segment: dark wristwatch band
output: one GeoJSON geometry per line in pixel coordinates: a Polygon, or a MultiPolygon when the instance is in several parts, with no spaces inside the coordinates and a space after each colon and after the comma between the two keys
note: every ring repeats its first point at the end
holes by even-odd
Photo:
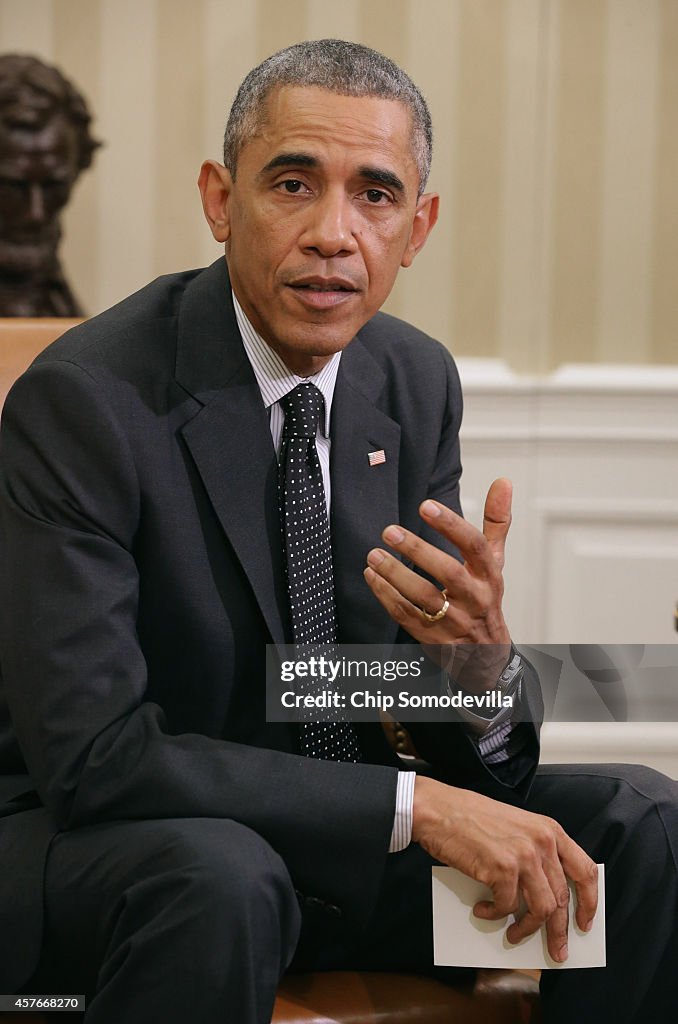
{"type": "MultiPolygon", "coordinates": [[[[484,715],[473,711],[468,708],[460,708],[456,711],[462,719],[470,725],[481,726],[485,729],[503,724],[513,718],[515,709],[519,704],[521,697],[524,666],[521,656],[515,647],[511,644],[511,655],[508,662],[499,677],[494,688],[499,694],[501,704],[507,706],[499,707],[494,713],[484,715]],[[511,698],[510,703],[503,698],[511,698]]],[[[448,693],[452,696],[449,678],[447,685],[448,693]]]]}

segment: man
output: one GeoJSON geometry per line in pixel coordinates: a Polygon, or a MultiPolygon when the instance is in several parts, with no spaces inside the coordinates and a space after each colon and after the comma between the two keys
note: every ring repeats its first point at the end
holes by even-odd
{"type": "MultiPolygon", "coordinates": [[[[294,45],[248,74],[234,102],[226,132],[224,165],[204,163],[199,182],[207,221],[227,255],[205,271],[163,278],[53,345],[16,385],[5,409],[2,496],[4,598],[1,654],[10,712],[31,780],[22,775],[16,749],[0,836],[0,885],[13,945],[3,952],[6,985],[46,981],[87,989],[91,1023],[126,1020],[268,1022],[279,976],[289,966],[432,970],[430,867],[438,859],[489,883],[496,902],[477,906],[481,917],[504,917],[524,895],[529,911],[508,933],[514,942],[546,922],[550,952],[566,959],[568,876],[578,889],[577,924],[585,930],[596,910],[595,859],[608,867],[609,967],[603,971],[552,973],[543,984],[548,1020],[667,1020],[676,951],[676,786],[645,770],[552,770],[534,777],[538,742],[532,725],[474,721],[411,727],[417,750],[433,765],[431,779],[403,772],[378,727],[338,724],[326,734],[264,721],[264,645],[270,641],[391,643],[405,633],[427,644],[471,644],[495,658],[467,677],[470,690],[496,679],[513,653],[501,609],[503,551],[510,518],[510,489],[504,480],[490,488],[482,534],[458,516],[460,393],[448,353],[414,328],[378,313],[401,266],[410,266],[436,220],[438,198],[424,192],[431,147],[429,111],[415,86],[391,61],[357,44],[328,40],[294,45]],[[41,955],[39,923],[43,861],[45,922],[41,955]],[[293,503],[310,510],[300,524],[293,503]]],[[[535,708],[534,680],[527,669],[519,700],[535,708]]]]}
{"type": "Polygon", "coordinates": [[[63,274],[57,251],[61,236],[60,216],[78,176],[91,164],[93,153],[100,144],[91,137],[89,129],[91,118],[83,97],[58,70],[33,57],[9,54],[0,56],[0,316],[80,316],[81,311],[63,274]]]}

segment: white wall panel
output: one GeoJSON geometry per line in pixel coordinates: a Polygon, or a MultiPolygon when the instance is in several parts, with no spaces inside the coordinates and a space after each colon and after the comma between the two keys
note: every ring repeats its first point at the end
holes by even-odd
{"type": "Polygon", "coordinates": [[[546,723],[542,730],[541,763],[601,763],[618,762],[648,765],[678,780],[678,724],[674,723],[597,723],[546,723]]]}
{"type": "Polygon", "coordinates": [[[539,536],[545,568],[541,578],[542,633],[549,643],[569,642],[584,643],[665,643],[674,640],[673,608],[678,595],[678,504],[655,507],[644,502],[628,503],[622,507],[611,500],[607,506],[600,503],[595,509],[586,503],[542,510],[543,520],[539,536]]]}
{"type": "MultiPolygon", "coordinates": [[[[465,395],[465,419],[462,434],[463,477],[462,498],[469,517],[479,522],[485,491],[495,476],[510,476],[514,483],[513,521],[507,544],[505,616],[516,641],[529,644],[678,643],[673,610],[678,597],[678,371],[669,367],[568,366],[546,378],[517,376],[498,360],[459,360],[465,395]]],[[[545,730],[545,761],[629,761],[648,763],[678,777],[678,725],[667,723],[660,737],[655,723],[553,723],[545,730]]]]}

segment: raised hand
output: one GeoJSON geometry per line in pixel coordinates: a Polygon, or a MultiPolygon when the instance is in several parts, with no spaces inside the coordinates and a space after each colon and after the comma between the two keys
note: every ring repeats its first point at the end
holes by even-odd
{"type": "MultiPolygon", "coordinates": [[[[381,535],[388,545],[440,583],[439,588],[384,550],[377,547],[368,553],[365,579],[375,595],[392,617],[415,639],[427,645],[458,645],[457,660],[463,660],[466,674],[463,684],[468,689],[486,685],[487,680],[496,681],[509,656],[510,637],[502,612],[504,558],[506,539],[511,521],[511,482],[501,477],[493,482],[486,498],[482,532],[439,502],[427,500],[420,506],[420,515],[427,524],[457,546],[464,559],[464,564],[398,525],[389,525],[381,535]],[[473,670],[466,664],[472,644],[493,645],[473,655],[473,670]]],[[[448,664],[447,669],[461,683],[462,673],[448,664]]]]}

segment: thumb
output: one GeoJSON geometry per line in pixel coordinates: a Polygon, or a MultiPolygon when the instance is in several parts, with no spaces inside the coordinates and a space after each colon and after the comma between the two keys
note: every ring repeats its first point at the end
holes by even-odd
{"type": "Polygon", "coordinates": [[[499,478],[492,483],[488,491],[485,503],[483,517],[483,533],[488,541],[493,554],[500,567],[503,568],[506,538],[511,524],[512,482],[506,478],[499,478]]]}

